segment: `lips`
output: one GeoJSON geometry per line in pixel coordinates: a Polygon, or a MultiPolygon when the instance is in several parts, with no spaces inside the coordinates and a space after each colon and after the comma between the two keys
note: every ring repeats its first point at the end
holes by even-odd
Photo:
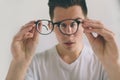
{"type": "Polygon", "coordinates": [[[65,42],[64,44],[68,46],[70,46],[76,43],[74,42],[65,42]]]}

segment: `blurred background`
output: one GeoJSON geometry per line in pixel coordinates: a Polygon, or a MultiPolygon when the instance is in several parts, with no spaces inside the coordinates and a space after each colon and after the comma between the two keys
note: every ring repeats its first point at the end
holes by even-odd
{"type": "MultiPolygon", "coordinates": [[[[11,50],[10,52],[10,47],[12,39],[17,32],[18,32],[22,25],[23,25],[28,22],[32,20],[43,19],[49,19],[48,8],[47,4],[48,0],[0,0],[0,80],[5,80],[5,77],[8,71],[11,59],[12,59],[11,50]]],[[[116,35],[118,44],[120,45],[120,0],[85,0],[87,1],[88,9],[89,12],[88,17],[94,19],[99,20],[105,24],[107,28],[113,31],[116,35]]],[[[49,48],[55,45],[57,42],[55,38],[54,33],[51,34],[46,36],[42,36],[41,34],[39,45],[38,43],[38,49],[37,47],[36,53],[39,52],[44,51],[44,50],[49,48]]],[[[87,39],[86,42],[87,44],[87,39]]]]}

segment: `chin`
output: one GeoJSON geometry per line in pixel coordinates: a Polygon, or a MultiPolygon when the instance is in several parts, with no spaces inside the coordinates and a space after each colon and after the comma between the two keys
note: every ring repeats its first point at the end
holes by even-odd
{"type": "Polygon", "coordinates": [[[65,46],[64,48],[70,51],[76,51],[77,47],[76,49],[76,46],[65,46]]]}

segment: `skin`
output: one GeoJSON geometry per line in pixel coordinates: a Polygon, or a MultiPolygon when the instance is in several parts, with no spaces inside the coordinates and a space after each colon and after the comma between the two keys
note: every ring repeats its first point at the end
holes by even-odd
{"type": "MultiPolygon", "coordinates": [[[[59,43],[57,46],[57,51],[58,49],[59,54],[61,57],[65,62],[70,64],[71,63],[76,60],[78,56],[79,56],[81,51],[83,47],[83,41],[82,43],[83,35],[83,30],[82,25],[79,25],[79,29],[78,29],[77,33],[76,33],[72,35],[64,35],[59,31],[58,26],[57,28],[56,26],[54,31],[56,35],[57,39],[59,43]]],[[[67,19],[74,19],[79,18],[84,19],[84,16],[80,7],[71,7],[67,9],[59,7],[56,7],[54,11],[54,17],[53,21],[56,22],[67,19]],[[69,14],[70,13],[72,14],[69,14]]]]}
{"type": "MultiPolygon", "coordinates": [[[[54,16],[53,21],[55,22],[60,21],[66,19],[74,19],[79,17],[83,19],[83,24],[81,24],[77,33],[73,35],[65,35],[61,34],[57,27],[55,27],[54,31],[58,40],[59,44],[57,45],[57,49],[61,58],[67,63],[69,64],[75,61],[80,55],[80,53],[83,47],[82,38],[84,33],[85,33],[91,45],[93,50],[101,62],[107,72],[110,79],[111,80],[120,80],[120,52],[117,45],[115,38],[115,36],[113,32],[105,28],[105,26],[99,21],[92,20],[90,19],[86,19],[82,12],[81,7],[79,6],[71,6],[73,7],[66,8],[56,7],[54,11],[54,16]],[[95,32],[99,35],[96,37],[95,37],[90,33],[95,32]],[[70,13],[72,14],[69,14],[70,13]]],[[[35,27],[34,22],[36,21],[31,21],[23,26],[19,32],[17,33],[13,39],[12,46],[11,44],[11,49],[13,57],[13,59],[11,63],[10,68],[7,75],[6,80],[24,80],[24,79],[27,69],[29,66],[34,54],[35,54],[35,50],[37,46],[38,42],[39,35],[40,34],[35,31],[35,27]]]]}

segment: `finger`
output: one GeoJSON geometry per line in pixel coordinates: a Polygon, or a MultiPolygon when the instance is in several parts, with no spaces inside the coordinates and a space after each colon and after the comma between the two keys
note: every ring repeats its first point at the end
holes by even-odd
{"type": "Polygon", "coordinates": [[[114,33],[105,28],[101,28],[103,29],[85,29],[85,32],[89,33],[93,33],[93,32],[97,33],[97,34],[102,36],[106,41],[109,41],[114,39],[114,33]]]}
{"type": "Polygon", "coordinates": [[[39,33],[41,31],[42,21],[40,20],[38,20],[35,22],[36,28],[38,31],[39,33]]]}
{"type": "Polygon", "coordinates": [[[101,22],[94,20],[89,19],[85,19],[83,24],[83,28],[84,28],[86,32],[91,33],[95,32],[96,33],[104,37],[104,39],[108,41],[114,38],[114,33],[111,31],[105,28],[103,24],[101,22]]]}
{"type": "Polygon", "coordinates": [[[29,37],[33,34],[33,30],[32,32],[33,27],[35,27],[33,23],[32,23],[30,24],[29,24],[24,27],[22,27],[22,29],[18,32],[14,38],[16,40],[20,40],[25,39],[29,37]]]}
{"type": "Polygon", "coordinates": [[[33,29],[35,29],[33,40],[36,41],[39,39],[39,34],[36,30],[38,28],[41,32],[42,25],[41,21],[40,24],[33,29]]]}
{"type": "Polygon", "coordinates": [[[98,29],[104,28],[104,26],[101,22],[93,20],[87,20],[89,19],[83,21],[83,27],[86,28],[100,28],[98,29]]]}
{"type": "Polygon", "coordinates": [[[92,34],[93,33],[89,33],[85,32],[85,34],[87,37],[91,45],[93,43],[95,38],[92,34]]]}
{"type": "Polygon", "coordinates": [[[24,39],[33,38],[35,30],[34,28],[36,27],[32,27],[32,29],[24,34],[24,39]]]}
{"type": "Polygon", "coordinates": [[[29,22],[23,26],[22,27],[20,30],[22,30],[30,26],[34,26],[35,25],[35,21],[31,21],[29,22]]]}

